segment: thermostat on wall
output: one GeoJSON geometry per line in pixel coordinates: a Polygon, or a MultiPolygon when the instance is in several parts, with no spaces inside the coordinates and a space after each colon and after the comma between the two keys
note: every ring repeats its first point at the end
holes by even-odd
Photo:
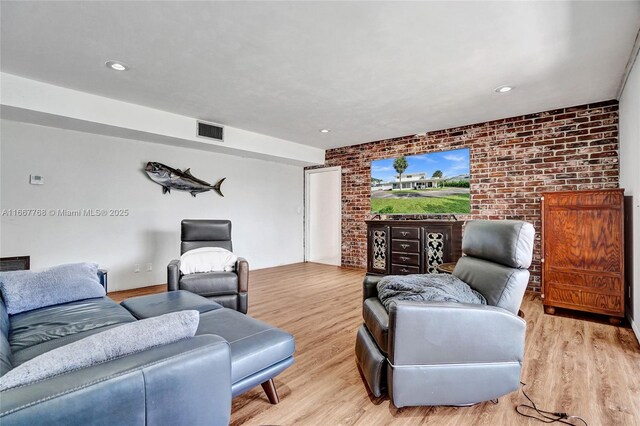
{"type": "Polygon", "coordinates": [[[30,183],[33,185],[43,185],[44,183],[44,177],[39,175],[30,175],[30,183]]]}

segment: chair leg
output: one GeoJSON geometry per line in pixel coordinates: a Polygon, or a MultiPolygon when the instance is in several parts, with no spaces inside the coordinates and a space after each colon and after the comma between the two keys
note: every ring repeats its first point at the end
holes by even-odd
{"type": "Polygon", "coordinates": [[[279,403],[279,399],[274,381],[272,380],[274,379],[269,379],[269,380],[261,384],[262,387],[269,400],[270,403],[275,405],[279,403]]]}

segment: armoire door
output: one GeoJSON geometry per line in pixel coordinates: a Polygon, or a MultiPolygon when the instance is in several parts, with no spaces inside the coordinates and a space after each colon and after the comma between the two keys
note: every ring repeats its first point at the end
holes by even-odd
{"type": "MultiPolygon", "coordinates": [[[[622,193],[620,189],[609,191],[583,191],[552,193],[545,193],[543,201],[543,290],[545,306],[568,308],[620,317],[624,315],[623,262],[623,216],[622,193]]],[[[547,313],[553,313],[553,308],[547,308],[547,313]]]]}
{"type": "Polygon", "coordinates": [[[390,269],[390,249],[389,245],[390,237],[390,227],[385,225],[369,226],[368,245],[369,245],[368,262],[368,271],[381,274],[388,274],[390,269]]]}

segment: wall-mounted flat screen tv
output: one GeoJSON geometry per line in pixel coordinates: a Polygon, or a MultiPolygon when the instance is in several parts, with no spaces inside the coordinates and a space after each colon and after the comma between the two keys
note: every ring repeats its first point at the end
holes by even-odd
{"type": "Polygon", "coordinates": [[[449,214],[470,212],[470,165],[469,148],[375,160],[371,162],[371,212],[375,214],[449,214]]]}

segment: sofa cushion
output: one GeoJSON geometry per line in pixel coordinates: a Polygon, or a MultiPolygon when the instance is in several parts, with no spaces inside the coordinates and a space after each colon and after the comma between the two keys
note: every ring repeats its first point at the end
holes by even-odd
{"type": "Polygon", "coordinates": [[[201,314],[200,323],[196,335],[209,334],[219,335],[229,342],[231,350],[232,366],[232,384],[291,357],[295,348],[293,336],[284,331],[231,309],[220,309],[201,314]]]}
{"type": "Polygon", "coordinates": [[[11,349],[8,340],[4,335],[0,335],[0,376],[2,376],[6,373],[13,368],[13,358],[11,349]]]}
{"type": "Polygon", "coordinates": [[[122,325],[55,349],[30,360],[15,368],[0,378],[0,391],[32,383],[66,373],[146,350],[153,347],[169,344],[195,335],[199,320],[199,312],[194,310],[176,312],[131,323],[122,325]]]}
{"type": "Polygon", "coordinates": [[[196,310],[202,313],[224,308],[219,304],[189,291],[181,290],[162,293],[135,297],[127,299],[120,304],[138,319],[148,318],[172,312],[184,310],[196,310]]]}
{"type": "Polygon", "coordinates": [[[54,306],[47,307],[11,316],[11,325],[9,340],[14,357],[14,363],[23,362],[39,354],[82,338],[100,331],[104,328],[135,321],[134,317],[125,309],[107,297],[90,299],[54,306]]]}
{"type": "Polygon", "coordinates": [[[40,272],[26,271],[16,271],[0,272],[0,287],[7,310],[10,315],[44,307],[73,301],[106,296],[105,289],[100,283],[98,276],[98,265],[89,263],[80,263],[56,266],[40,272]]]}
{"type": "Polygon", "coordinates": [[[0,333],[7,339],[9,335],[10,325],[9,316],[4,301],[0,296],[0,333]]]}
{"type": "Polygon", "coordinates": [[[373,298],[366,299],[363,304],[363,318],[367,329],[373,337],[381,351],[386,354],[388,345],[388,338],[389,316],[384,306],[377,297],[371,297],[373,298]]]}
{"type": "Polygon", "coordinates": [[[201,273],[185,275],[180,278],[180,288],[204,296],[213,296],[234,293],[238,293],[238,275],[233,272],[210,272],[206,273],[201,273]]]}
{"type": "Polygon", "coordinates": [[[12,368],[12,353],[8,339],[10,326],[9,317],[3,300],[0,296],[0,376],[4,375],[8,371],[12,368]]]}

